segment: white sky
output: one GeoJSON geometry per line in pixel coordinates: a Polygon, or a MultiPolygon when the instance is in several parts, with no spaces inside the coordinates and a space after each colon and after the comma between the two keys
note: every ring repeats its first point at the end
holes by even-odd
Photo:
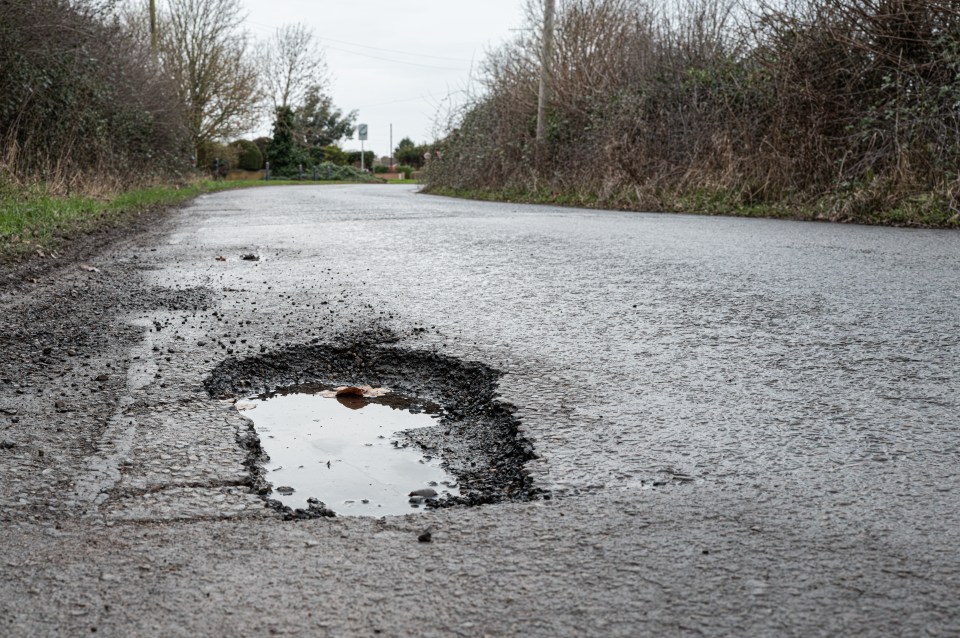
{"type": "MultiPolygon", "coordinates": [[[[334,103],[346,113],[355,109],[359,112],[358,123],[369,124],[369,137],[364,148],[382,156],[391,154],[389,125],[393,123],[393,147],[404,137],[411,137],[417,144],[433,140],[437,133],[434,124],[438,111],[443,112],[450,99],[459,99],[488,51],[514,35],[510,30],[521,27],[523,0],[326,0],[240,0],[248,13],[246,24],[250,32],[259,39],[266,39],[281,25],[301,22],[311,29],[325,50],[332,81],[331,90],[334,103]]],[[[342,142],[345,148],[359,150],[361,144],[356,139],[342,142]]],[[[257,134],[269,134],[266,128],[257,134]]]]}

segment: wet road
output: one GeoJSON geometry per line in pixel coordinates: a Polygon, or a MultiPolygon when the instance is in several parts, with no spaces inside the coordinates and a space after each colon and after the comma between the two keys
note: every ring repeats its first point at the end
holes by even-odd
{"type": "Polygon", "coordinates": [[[129,367],[119,407],[99,436],[96,454],[75,462],[76,493],[57,507],[82,511],[50,536],[13,533],[11,552],[32,557],[7,567],[4,619],[23,635],[80,631],[90,625],[109,635],[283,634],[350,635],[957,635],[960,631],[960,401],[960,233],[721,218],[607,212],[470,202],[420,195],[405,187],[347,186],[254,189],[204,196],[140,246],[124,246],[95,263],[105,272],[133,268],[145,290],[197,295],[203,309],[168,303],[120,314],[116,320],[143,332],[125,352],[129,367]],[[282,523],[241,487],[244,470],[236,410],[207,398],[200,383],[218,361],[314,340],[331,343],[363,330],[398,334],[398,346],[481,362],[503,372],[499,394],[513,406],[538,457],[527,470],[552,499],[398,517],[282,523]],[[425,524],[434,525],[434,543],[415,541],[425,524]]]}

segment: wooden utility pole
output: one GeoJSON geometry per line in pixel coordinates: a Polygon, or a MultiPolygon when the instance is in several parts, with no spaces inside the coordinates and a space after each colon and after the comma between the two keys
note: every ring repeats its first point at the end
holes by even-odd
{"type": "Polygon", "coordinates": [[[555,0],[544,0],[544,20],[542,38],[541,65],[541,72],[539,88],[536,135],[537,143],[542,144],[546,139],[546,107],[550,98],[551,84],[551,61],[553,53],[553,28],[555,8],[555,0]]]}
{"type": "Polygon", "coordinates": [[[157,50],[157,40],[156,7],[156,0],[150,0],[149,4],[150,18],[150,25],[151,47],[155,54],[157,50]]]}

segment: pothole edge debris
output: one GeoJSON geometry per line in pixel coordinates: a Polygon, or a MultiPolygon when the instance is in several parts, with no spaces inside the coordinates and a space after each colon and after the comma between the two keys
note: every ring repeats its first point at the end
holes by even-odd
{"type": "MultiPolygon", "coordinates": [[[[293,346],[245,359],[228,358],[216,366],[203,383],[210,396],[217,399],[242,398],[256,394],[268,394],[284,388],[312,383],[331,386],[364,385],[389,388],[398,393],[442,406],[443,414],[436,426],[403,433],[403,437],[429,454],[443,459],[444,467],[459,480],[460,495],[437,503],[441,507],[460,505],[468,506],[549,498],[534,486],[525,469],[525,464],[536,457],[533,446],[520,432],[514,406],[497,400],[496,390],[501,373],[482,363],[464,361],[436,353],[370,345],[337,346],[319,344],[293,346]]],[[[264,474],[264,450],[251,422],[238,441],[248,452],[247,468],[251,475],[253,488],[288,520],[332,516],[333,512],[317,504],[304,509],[292,509],[271,498],[271,486],[264,474]]]]}

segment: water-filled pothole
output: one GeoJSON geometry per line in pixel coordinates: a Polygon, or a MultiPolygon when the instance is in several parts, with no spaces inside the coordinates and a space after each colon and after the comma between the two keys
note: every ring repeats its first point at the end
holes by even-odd
{"type": "MultiPolygon", "coordinates": [[[[286,389],[311,383],[326,387],[354,384],[390,388],[393,392],[363,409],[387,406],[388,397],[416,397],[410,406],[397,406],[399,411],[430,412],[431,427],[412,426],[393,434],[399,445],[408,445],[422,456],[429,456],[453,476],[460,494],[448,488],[450,494],[431,504],[442,507],[528,500],[544,496],[534,487],[524,464],[535,457],[531,443],[524,437],[513,406],[497,400],[498,371],[481,363],[464,361],[435,353],[392,348],[372,343],[357,343],[347,346],[299,345],[245,359],[228,358],[218,365],[204,383],[211,396],[221,399],[274,396],[273,401],[286,389]]],[[[270,447],[269,433],[258,434],[252,421],[239,441],[248,451],[248,464],[254,488],[289,518],[306,518],[333,514],[309,501],[306,509],[297,501],[279,502],[276,487],[287,487],[270,470],[280,457],[270,447]]],[[[336,508],[337,502],[319,489],[314,495],[291,485],[296,491],[290,496],[315,497],[336,508]]],[[[320,453],[313,463],[325,467],[330,453],[320,453]]],[[[265,405],[241,413],[252,420],[265,405]]],[[[307,463],[294,461],[294,469],[307,469],[307,463]]],[[[297,439],[297,444],[312,439],[313,435],[297,439]]],[[[350,500],[374,498],[359,496],[342,498],[350,500]]]]}
{"type": "Polygon", "coordinates": [[[371,398],[359,396],[323,397],[324,388],[315,384],[305,384],[258,396],[237,403],[237,408],[253,421],[263,449],[269,460],[264,463],[264,479],[273,486],[273,498],[292,510],[323,506],[336,514],[377,516],[408,513],[459,495],[457,479],[442,467],[441,459],[432,456],[396,436],[401,432],[437,426],[442,409],[434,404],[427,404],[394,394],[371,398]]]}

